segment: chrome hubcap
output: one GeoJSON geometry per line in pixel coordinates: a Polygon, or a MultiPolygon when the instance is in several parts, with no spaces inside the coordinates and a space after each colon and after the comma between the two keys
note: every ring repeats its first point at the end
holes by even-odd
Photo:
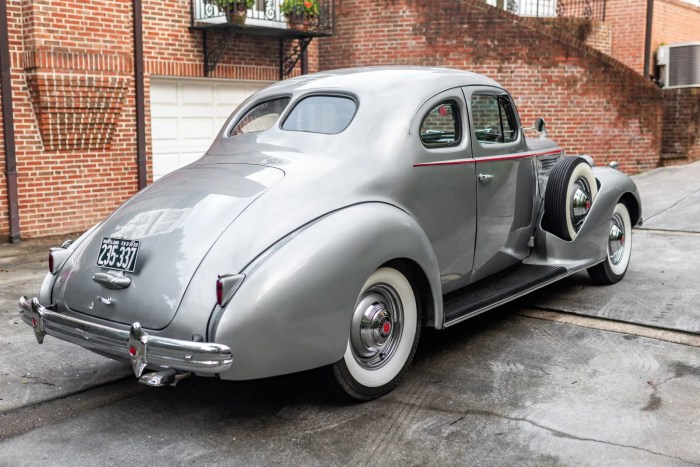
{"type": "Polygon", "coordinates": [[[574,183],[573,188],[573,194],[570,209],[573,227],[577,233],[591,208],[591,189],[586,179],[580,176],[574,183]]]}
{"type": "Polygon", "coordinates": [[[351,325],[350,342],[353,355],[358,363],[363,367],[369,369],[379,368],[389,361],[396,350],[401,337],[403,316],[403,310],[397,293],[392,287],[386,284],[376,284],[366,290],[360,298],[355,308],[351,325]]]}
{"type": "Polygon", "coordinates": [[[620,263],[624,255],[626,237],[625,239],[624,224],[622,219],[619,214],[615,214],[611,221],[608,244],[608,255],[612,264],[616,265],[620,263]]]}

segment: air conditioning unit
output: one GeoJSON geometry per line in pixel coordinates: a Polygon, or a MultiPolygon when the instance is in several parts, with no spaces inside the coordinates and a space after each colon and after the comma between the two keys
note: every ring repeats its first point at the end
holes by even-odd
{"type": "Polygon", "coordinates": [[[660,77],[664,88],[695,87],[700,87],[700,42],[690,42],[663,46],[659,47],[657,54],[657,64],[660,70],[660,77]]]}

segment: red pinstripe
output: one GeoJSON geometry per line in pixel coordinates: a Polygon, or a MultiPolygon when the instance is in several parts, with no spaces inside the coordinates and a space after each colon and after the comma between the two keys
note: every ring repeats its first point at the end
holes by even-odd
{"type": "Polygon", "coordinates": [[[558,154],[562,152],[561,148],[560,149],[553,150],[515,154],[492,156],[483,157],[476,159],[472,158],[455,160],[439,161],[413,164],[413,167],[440,166],[451,165],[462,165],[474,163],[491,162],[517,159],[531,157],[537,157],[558,154]]]}

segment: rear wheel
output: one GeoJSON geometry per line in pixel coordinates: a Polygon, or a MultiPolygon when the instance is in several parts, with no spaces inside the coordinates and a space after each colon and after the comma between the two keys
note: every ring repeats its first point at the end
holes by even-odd
{"type": "Polygon", "coordinates": [[[632,224],[628,208],[624,203],[620,202],[615,207],[610,223],[610,228],[608,232],[608,238],[607,255],[606,260],[588,269],[589,275],[594,282],[601,284],[612,284],[620,281],[624,276],[628,268],[631,256],[632,242],[632,224]]]}
{"type": "Polygon", "coordinates": [[[406,275],[400,270],[393,267],[382,267],[373,272],[365,283],[355,306],[350,326],[350,335],[345,353],[342,359],[332,366],[333,382],[343,394],[355,400],[366,401],[382,396],[397,386],[408,368],[416,350],[420,334],[421,318],[420,302],[417,293],[406,275]]]}
{"type": "Polygon", "coordinates": [[[547,230],[565,240],[573,240],[586,218],[597,193],[597,184],[590,165],[582,157],[566,157],[558,162],[550,173],[545,192],[545,217],[544,222],[547,230]]]}

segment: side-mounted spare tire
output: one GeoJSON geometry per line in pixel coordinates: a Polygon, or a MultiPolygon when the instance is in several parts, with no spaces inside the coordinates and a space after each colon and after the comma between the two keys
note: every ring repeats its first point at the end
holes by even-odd
{"type": "Polygon", "coordinates": [[[573,240],[584,221],[597,194],[597,184],[591,167],[586,160],[580,157],[564,157],[554,166],[549,176],[545,191],[543,227],[553,234],[565,240],[573,240]]]}

